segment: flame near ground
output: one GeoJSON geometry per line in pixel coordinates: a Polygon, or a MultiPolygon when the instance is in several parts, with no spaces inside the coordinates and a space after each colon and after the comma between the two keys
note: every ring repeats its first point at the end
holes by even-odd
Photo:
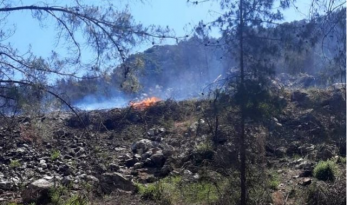
{"type": "Polygon", "coordinates": [[[156,103],[160,101],[161,101],[161,99],[156,97],[149,97],[151,98],[147,98],[139,102],[130,102],[130,106],[137,110],[141,110],[141,111],[146,109],[147,108],[152,106],[156,103]]]}

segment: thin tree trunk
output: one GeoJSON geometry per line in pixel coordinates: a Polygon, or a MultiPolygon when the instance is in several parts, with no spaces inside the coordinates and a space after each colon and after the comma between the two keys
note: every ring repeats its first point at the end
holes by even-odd
{"type": "Polygon", "coordinates": [[[245,131],[245,101],[244,72],[244,58],[243,37],[243,30],[244,26],[243,17],[243,0],[240,0],[239,10],[240,14],[240,27],[239,31],[240,55],[240,75],[241,79],[240,84],[241,98],[241,123],[240,144],[240,159],[241,163],[240,168],[241,190],[241,195],[240,204],[242,205],[246,205],[247,192],[246,183],[246,160],[245,131]]]}

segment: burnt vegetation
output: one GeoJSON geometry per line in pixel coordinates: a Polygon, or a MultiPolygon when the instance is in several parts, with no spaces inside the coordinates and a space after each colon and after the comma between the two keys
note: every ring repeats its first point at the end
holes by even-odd
{"type": "MultiPolygon", "coordinates": [[[[0,30],[0,61],[0,204],[49,204],[53,205],[116,204],[265,204],[284,205],[314,204],[341,205],[346,204],[346,15],[345,2],[312,0],[310,6],[310,18],[288,23],[281,12],[296,7],[296,1],[248,0],[231,1],[225,0],[218,1],[221,8],[220,16],[210,23],[200,22],[193,30],[191,35],[178,37],[168,28],[137,24],[127,9],[121,11],[109,1],[101,6],[77,0],[66,6],[40,2],[29,6],[6,0],[0,2],[0,14],[5,20],[11,12],[30,11],[33,19],[41,23],[56,22],[57,37],[69,52],[69,57],[63,57],[54,52],[49,58],[38,57],[30,50],[23,54],[4,40],[12,34],[10,30],[0,30]],[[88,110],[80,104],[104,101],[114,103],[113,108],[88,110]],[[143,42],[152,42],[153,46],[143,52],[131,53],[131,49],[143,42]],[[82,61],[84,44],[91,49],[93,58],[90,62],[82,61]],[[164,39],[175,39],[176,45],[154,45],[164,39]],[[217,38],[208,35],[212,28],[219,28],[221,37],[217,38]],[[117,98],[127,103],[112,102],[117,98]]],[[[194,7],[211,1],[186,1],[194,7]]]]}

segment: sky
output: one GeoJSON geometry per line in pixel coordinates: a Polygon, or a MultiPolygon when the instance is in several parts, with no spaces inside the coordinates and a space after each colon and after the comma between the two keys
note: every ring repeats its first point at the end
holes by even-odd
{"type": "MultiPolygon", "coordinates": [[[[183,36],[187,34],[191,34],[191,30],[199,21],[210,22],[217,18],[221,12],[219,5],[216,1],[212,1],[193,5],[184,0],[125,0],[111,1],[120,8],[124,8],[127,4],[136,21],[146,25],[152,25],[168,26],[175,31],[177,36],[183,36]]],[[[45,57],[49,55],[52,50],[59,51],[62,49],[56,46],[56,41],[54,27],[51,21],[47,21],[43,24],[39,23],[31,17],[30,11],[17,11],[10,14],[7,18],[6,25],[3,21],[0,25],[2,30],[9,29],[16,32],[10,37],[0,43],[10,43],[16,48],[24,52],[30,47],[36,55],[45,57]]],[[[301,0],[298,5],[300,12],[293,10],[283,12],[287,21],[299,20],[308,17],[303,14],[307,12],[310,0],[301,0]]],[[[134,53],[142,51],[150,47],[150,43],[144,45],[140,45],[133,49],[134,53]]],[[[26,0],[23,4],[31,5],[39,1],[31,0],[26,0]]],[[[210,34],[215,37],[219,36],[218,30],[215,30],[210,34]]],[[[60,4],[64,4],[66,1],[59,1],[60,4]]],[[[88,0],[89,5],[94,2],[90,0],[88,0]]],[[[94,1],[97,4],[104,1],[94,1]]],[[[163,42],[164,45],[171,42],[163,42]]]]}

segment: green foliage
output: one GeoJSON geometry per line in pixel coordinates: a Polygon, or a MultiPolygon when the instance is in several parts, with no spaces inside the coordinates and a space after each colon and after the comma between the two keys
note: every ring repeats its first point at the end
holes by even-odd
{"type": "Polygon", "coordinates": [[[86,205],[88,202],[87,198],[83,195],[78,194],[74,195],[69,195],[69,190],[67,187],[61,186],[60,186],[50,189],[50,193],[49,195],[51,200],[51,204],[56,205],[86,205]]]}
{"type": "Polygon", "coordinates": [[[88,202],[87,198],[81,195],[73,195],[72,197],[68,199],[66,203],[63,204],[65,205],[87,205],[88,203],[88,202]]]}
{"type": "Polygon", "coordinates": [[[339,156],[336,163],[346,165],[346,157],[341,157],[339,156]]]}
{"type": "Polygon", "coordinates": [[[315,167],[313,173],[316,178],[320,180],[327,181],[334,181],[336,176],[337,168],[335,162],[329,160],[327,161],[320,161],[315,167]]]}
{"type": "Polygon", "coordinates": [[[18,160],[11,160],[10,163],[9,167],[12,168],[16,168],[21,166],[20,161],[18,160]]]}
{"type": "Polygon", "coordinates": [[[57,205],[58,205],[62,204],[63,200],[62,197],[68,193],[68,191],[66,187],[62,186],[57,186],[59,187],[55,187],[51,189],[50,188],[50,193],[49,193],[51,200],[52,204],[57,205]]]}
{"type": "Polygon", "coordinates": [[[161,200],[162,196],[161,183],[159,182],[157,183],[149,184],[147,185],[137,184],[138,191],[144,199],[150,199],[156,201],[157,201],[161,200]]]}
{"type": "Polygon", "coordinates": [[[60,156],[60,151],[58,150],[53,150],[51,154],[51,158],[53,161],[58,159],[60,156]]]}
{"type": "MultiPolygon", "coordinates": [[[[188,182],[184,181],[181,177],[177,176],[178,177],[171,177],[165,178],[156,183],[144,185],[140,184],[137,184],[138,190],[142,197],[146,199],[150,199],[158,202],[161,204],[199,204],[208,202],[212,203],[217,201],[219,197],[219,193],[217,187],[218,185],[206,180],[195,182],[188,182]]],[[[225,186],[221,183],[221,187],[225,186]]]]}
{"type": "Polygon", "coordinates": [[[321,181],[312,183],[308,189],[308,190],[304,191],[304,195],[300,196],[305,200],[305,202],[300,204],[315,205],[345,205],[346,203],[346,183],[345,178],[343,179],[339,179],[335,181],[333,186],[329,183],[323,182],[321,181]]]}
{"type": "Polygon", "coordinates": [[[280,100],[278,96],[273,95],[268,89],[267,82],[260,79],[261,80],[246,80],[243,90],[240,87],[235,95],[235,101],[237,105],[244,105],[244,111],[247,117],[255,120],[259,120],[279,113],[285,107],[285,103],[280,100]]]}
{"type": "Polygon", "coordinates": [[[280,183],[278,174],[277,173],[273,173],[271,174],[270,175],[268,181],[268,187],[273,190],[277,190],[280,183]]]}

